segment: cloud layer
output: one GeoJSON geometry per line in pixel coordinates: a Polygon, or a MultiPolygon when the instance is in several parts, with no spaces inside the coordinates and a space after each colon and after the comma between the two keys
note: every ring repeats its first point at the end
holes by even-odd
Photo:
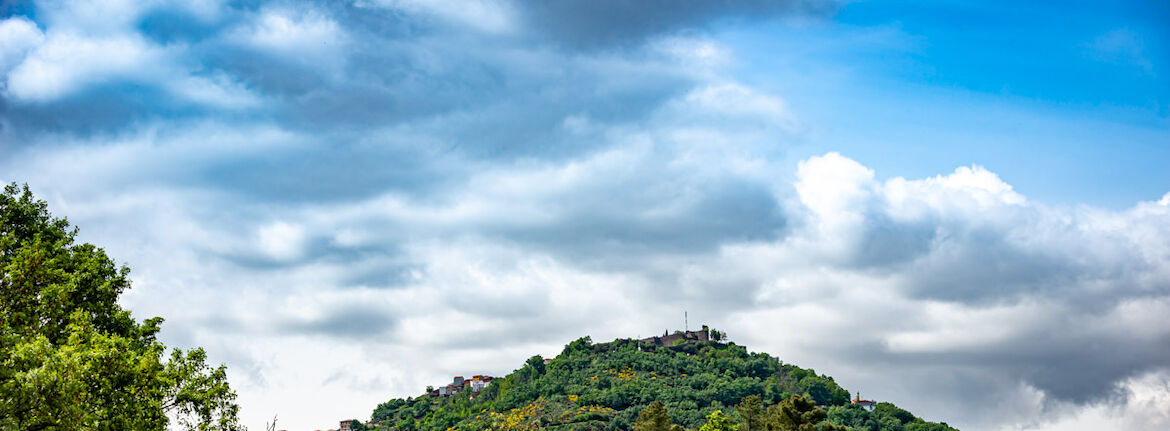
{"type": "Polygon", "coordinates": [[[780,94],[733,79],[734,50],[708,36],[723,26],[749,21],[818,20],[838,6],[811,2],[715,3],[675,10],[654,2],[615,2],[605,15],[570,5],[505,1],[261,3],[88,0],[21,3],[0,20],[0,180],[27,182],[94,242],[134,269],[135,288],[124,300],[139,317],[163,315],[168,343],[202,346],[230,367],[248,421],[256,426],[275,414],[292,427],[317,428],[343,417],[361,417],[390,396],[407,396],[457,373],[504,374],[533,354],[555,354],[564,343],[587,333],[597,340],[644,335],[677,326],[680,313],[729,332],[738,343],[835,376],[847,387],[968,429],[1076,428],[1154,429],[1170,425],[1170,329],[1157,319],[1170,311],[1170,194],[1121,209],[1040,204],[981,166],[964,166],[927,178],[893,178],[835,151],[791,162],[787,152],[818,133],[780,94]]]}

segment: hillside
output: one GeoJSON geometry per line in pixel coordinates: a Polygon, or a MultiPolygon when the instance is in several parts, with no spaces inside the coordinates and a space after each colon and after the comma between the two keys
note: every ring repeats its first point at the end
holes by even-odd
{"type": "Polygon", "coordinates": [[[737,424],[754,415],[751,429],[797,429],[767,423],[768,415],[794,411],[807,399],[805,417],[819,423],[818,429],[893,431],[953,431],[948,425],[927,422],[889,403],[868,404],[851,402],[850,392],[840,386],[830,377],[786,363],[765,353],[751,353],[739,344],[697,340],[678,340],[663,346],[644,340],[620,339],[606,343],[594,343],[588,336],[569,343],[558,356],[547,361],[536,355],[508,376],[494,379],[480,391],[465,390],[450,396],[423,395],[416,398],[392,399],[374,409],[369,428],[378,430],[515,429],[606,430],[632,429],[642,410],[658,401],[665,407],[671,423],[690,429],[699,429],[717,409],[737,424]]]}

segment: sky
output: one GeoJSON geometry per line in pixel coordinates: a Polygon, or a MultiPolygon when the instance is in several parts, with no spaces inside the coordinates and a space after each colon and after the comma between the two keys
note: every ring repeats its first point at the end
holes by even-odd
{"type": "Polygon", "coordinates": [[[170,346],[206,348],[212,361],[226,363],[247,425],[259,429],[276,414],[280,429],[329,428],[345,418],[367,418],[377,404],[465,374],[505,375],[535,354],[551,356],[579,336],[601,341],[652,334],[702,323],[726,331],[735,342],[835,377],[845,388],[966,430],[1148,430],[1170,428],[1170,205],[1170,8],[1165,2],[686,1],[357,0],[320,2],[192,0],[0,1],[0,181],[26,183],[92,242],[132,269],[133,288],[120,299],[138,318],[165,317],[161,339],[170,346]]]}

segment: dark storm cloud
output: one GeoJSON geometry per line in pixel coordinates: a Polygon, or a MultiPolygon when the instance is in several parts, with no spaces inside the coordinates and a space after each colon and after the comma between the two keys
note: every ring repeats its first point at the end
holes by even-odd
{"type": "Polygon", "coordinates": [[[902,223],[880,214],[874,214],[868,221],[868,226],[861,238],[853,256],[849,258],[850,264],[863,268],[870,268],[889,271],[899,270],[917,258],[929,252],[937,233],[936,226],[924,223],[902,223]]]}
{"type": "Polygon", "coordinates": [[[397,321],[388,310],[364,304],[362,305],[328,306],[321,307],[324,314],[318,316],[304,317],[285,317],[277,326],[277,331],[286,335],[319,335],[357,339],[383,336],[393,331],[397,325],[397,321]]]}
{"type": "Polygon", "coordinates": [[[920,297],[975,304],[1012,300],[1061,289],[1070,285],[1081,269],[1073,267],[1073,263],[1047,251],[1012,244],[1003,230],[983,230],[955,231],[942,227],[943,231],[951,231],[934,240],[931,256],[915,261],[914,267],[907,269],[914,274],[913,294],[920,297]]]}
{"type": "Polygon", "coordinates": [[[809,2],[797,0],[763,1],[712,1],[690,0],[677,1],[665,0],[603,0],[588,2],[556,1],[524,1],[521,13],[529,27],[565,45],[582,48],[601,48],[637,44],[650,36],[690,29],[700,29],[712,21],[728,19],[752,20],[767,19],[794,12],[828,13],[835,7],[834,2],[809,2]]]}
{"type": "MultiPolygon", "coordinates": [[[[1170,357],[1170,338],[1162,337],[1152,340],[1142,337],[1116,333],[1102,333],[1089,327],[1103,317],[1084,313],[1048,326],[1029,328],[1012,327],[1019,335],[1003,342],[980,346],[978,350],[932,353],[892,353],[876,346],[846,350],[841,353],[870,358],[876,363],[884,362],[891,372],[909,367],[927,368],[944,364],[951,368],[966,370],[967,374],[1008,382],[1025,382],[1042,391],[1054,401],[1068,401],[1084,404],[1107,401],[1116,395],[1120,381],[1166,367],[1164,358],[1170,357]]],[[[961,398],[978,398],[1002,391],[988,390],[978,385],[971,386],[959,385],[952,390],[962,393],[961,398]]],[[[990,320],[986,325],[989,329],[1000,329],[1002,324],[990,320]]]]}
{"type": "Polygon", "coordinates": [[[142,14],[132,29],[157,44],[173,64],[141,65],[156,74],[120,76],[52,100],[22,101],[6,95],[2,102],[9,145],[29,145],[44,133],[102,140],[114,132],[137,126],[209,118],[222,122],[261,121],[303,134],[313,145],[253,158],[240,158],[194,167],[216,186],[244,193],[253,198],[297,201],[357,199],[388,189],[423,194],[466,173],[451,170],[443,159],[499,161],[533,158],[566,159],[612,145],[604,139],[578,139],[565,135],[562,125],[566,117],[585,114],[594,121],[622,123],[641,118],[669,98],[679,95],[694,85],[694,80],[655,53],[645,52],[628,57],[590,57],[533,48],[524,40],[473,39],[449,29],[413,25],[401,14],[378,8],[359,8],[347,3],[316,4],[306,8],[276,2],[248,7],[234,5],[213,19],[196,17],[184,9],[154,8],[142,14]],[[178,95],[168,85],[186,77],[221,80],[256,100],[256,105],[226,110],[178,95]],[[282,26],[318,29],[330,47],[293,46],[287,51],[249,43],[249,34],[290,30],[282,26]]]}
{"type": "Polygon", "coordinates": [[[13,138],[12,142],[27,145],[37,142],[36,137],[45,134],[56,134],[64,138],[102,136],[112,135],[133,124],[212,116],[218,116],[217,110],[176,100],[168,90],[146,83],[124,80],[94,85],[50,103],[31,103],[9,100],[0,100],[5,106],[0,109],[6,116],[13,138]]]}
{"type": "Polygon", "coordinates": [[[265,153],[213,162],[197,168],[199,181],[208,185],[232,190],[245,198],[273,203],[322,202],[351,201],[386,192],[394,192],[412,195],[426,195],[435,193],[458,181],[458,176],[465,174],[464,169],[453,163],[460,159],[444,160],[444,156],[422,146],[393,142],[363,143],[344,137],[326,135],[319,138],[333,143],[300,147],[286,151],[265,153]]]}
{"type": "Polygon", "coordinates": [[[624,191],[619,195],[613,194],[610,185],[594,190],[578,190],[576,194],[551,203],[547,209],[558,216],[552,224],[526,224],[504,227],[499,232],[502,238],[542,249],[583,265],[613,270],[644,271],[647,263],[641,258],[656,255],[706,255],[714,252],[720,244],[777,240],[784,231],[785,218],[770,191],[757,184],[729,178],[692,185],[698,200],[682,208],[671,208],[684,197],[668,192],[672,187],[686,182],[685,173],[661,173],[657,175],[627,179],[631,183],[613,186],[624,191]]]}

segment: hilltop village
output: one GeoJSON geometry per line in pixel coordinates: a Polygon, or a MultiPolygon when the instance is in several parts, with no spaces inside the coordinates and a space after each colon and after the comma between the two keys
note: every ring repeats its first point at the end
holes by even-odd
{"type": "MultiPolygon", "coordinates": [[[[810,408],[822,408],[839,421],[855,417],[865,419],[875,415],[888,415],[892,410],[877,412],[878,402],[852,395],[827,376],[786,364],[766,355],[750,354],[745,348],[726,341],[726,334],[703,325],[700,330],[665,331],[660,335],[595,344],[586,336],[565,346],[566,354],[559,359],[567,362],[549,372],[545,368],[554,358],[531,357],[525,367],[506,377],[485,375],[455,376],[445,385],[428,387],[418,397],[389,401],[377,407],[369,421],[343,420],[336,431],[389,430],[448,430],[460,424],[474,428],[491,426],[492,421],[507,419],[526,423],[534,429],[569,424],[590,429],[611,425],[628,430],[644,406],[619,396],[632,385],[665,396],[690,397],[707,405],[717,401],[726,406],[744,402],[745,395],[726,389],[738,387],[748,391],[755,390],[758,403],[775,404],[795,393],[808,398],[810,408]],[[574,379],[587,382],[569,392],[552,396],[520,400],[500,398],[502,389],[516,391],[517,387],[554,384],[574,379]],[[711,375],[728,381],[723,384],[704,383],[711,375]],[[680,387],[692,388],[680,393],[670,393],[680,387]],[[484,414],[478,416],[465,413],[473,410],[484,414]],[[722,353],[713,357],[711,348],[722,353]],[[492,384],[502,387],[486,391],[492,384]]],[[[683,409],[677,417],[681,424],[695,430],[707,415],[698,409],[683,409]]],[[[918,418],[906,411],[900,416],[901,425],[918,418]]],[[[944,425],[937,430],[953,431],[944,425]]]]}
{"type": "MultiPolygon", "coordinates": [[[[439,398],[449,397],[458,393],[465,391],[470,391],[474,394],[478,393],[493,382],[494,377],[487,375],[473,375],[469,380],[462,376],[454,376],[451,383],[437,388],[428,386],[424,397],[439,398]]],[[[354,421],[361,422],[369,430],[381,425],[381,421],[374,420],[362,422],[355,419],[347,419],[340,421],[338,430],[324,430],[327,431],[353,431],[352,425],[354,421]]],[[[545,359],[546,363],[552,359],[545,359]]]]}
{"type": "Polygon", "coordinates": [[[486,375],[475,375],[470,379],[466,379],[462,376],[454,376],[451,383],[438,388],[428,388],[427,396],[434,397],[448,397],[460,392],[467,390],[477,393],[492,382],[493,377],[486,375]]]}
{"type": "MultiPolygon", "coordinates": [[[[424,396],[434,398],[442,398],[449,397],[464,391],[470,391],[474,394],[479,392],[492,383],[494,377],[489,375],[473,375],[469,380],[462,376],[454,376],[451,383],[438,387],[428,386],[424,396]]],[[[703,325],[700,331],[664,331],[663,335],[640,339],[641,342],[667,347],[682,341],[697,341],[706,342],[711,341],[711,332],[707,325],[703,325]]],[[[351,431],[352,423],[357,419],[347,419],[340,421],[338,430],[324,430],[327,431],[351,431]]],[[[367,421],[363,423],[367,428],[374,428],[381,424],[381,421],[367,421]]],[[[553,358],[542,358],[546,365],[553,358]]]]}

